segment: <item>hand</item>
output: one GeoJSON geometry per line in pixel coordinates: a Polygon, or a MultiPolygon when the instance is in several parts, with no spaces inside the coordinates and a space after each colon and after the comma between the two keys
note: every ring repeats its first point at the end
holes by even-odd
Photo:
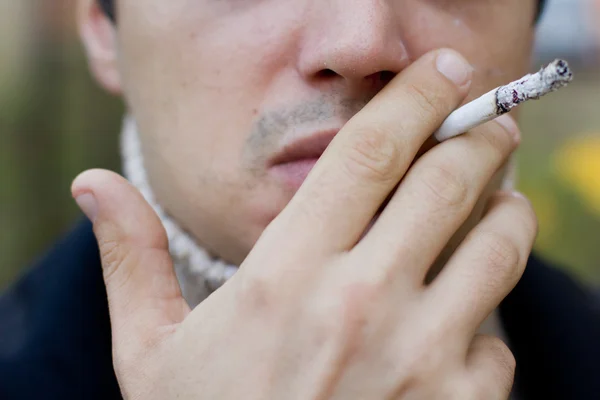
{"type": "Polygon", "coordinates": [[[112,323],[114,366],[125,399],[343,399],[505,399],[510,394],[515,360],[500,339],[475,335],[479,326],[511,290],[521,276],[536,233],[536,220],[526,199],[503,192],[492,197],[480,222],[472,229],[431,284],[424,284],[425,276],[457,230],[471,214],[490,181],[517,146],[520,133],[508,117],[434,147],[410,166],[421,146],[453,109],[463,100],[469,88],[471,71],[457,67],[443,75],[435,66],[449,64],[451,51],[436,51],[425,55],[400,74],[342,129],[287,207],[267,228],[235,276],[191,312],[181,295],[168,252],[166,235],[156,215],[135,189],[117,175],[102,171],[86,171],[75,180],[72,193],[93,222],[100,249],[112,323]],[[371,229],[364,232],[387,197],[402,180],[371,229]]]}

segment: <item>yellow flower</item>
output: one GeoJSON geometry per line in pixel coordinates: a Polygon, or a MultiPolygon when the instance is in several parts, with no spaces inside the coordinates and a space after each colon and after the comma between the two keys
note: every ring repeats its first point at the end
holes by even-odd
{"type": "Polygon", "coordinates": [[[558,176],[567,184],[579,195],[586,206],[593,212],[600,216],[600,134],[599,134],[572,139],[559,149],[554,159],[554,163],[558,176]]]}

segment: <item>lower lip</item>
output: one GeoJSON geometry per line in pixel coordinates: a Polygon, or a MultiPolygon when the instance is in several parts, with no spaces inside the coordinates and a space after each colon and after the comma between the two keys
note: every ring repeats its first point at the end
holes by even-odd
{"type": "Polygon", "coordinates": [[[282,164],[278,164],[271,167],[271,173],[286,186],[295,191],[298,190],[312,169],[318,160],[318,158],[308,158],[282,164]]]}

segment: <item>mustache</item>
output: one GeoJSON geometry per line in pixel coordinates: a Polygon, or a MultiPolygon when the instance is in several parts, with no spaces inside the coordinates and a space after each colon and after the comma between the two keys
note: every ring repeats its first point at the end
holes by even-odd
{"type": "Polygon", "coordinates": [[[304,127],[316,129],[332,121],[346,121],[359,112],[375,95],[356,99],[340,99],[333,96],[324,95],[319,98],[289,107],[284,107],[263,113],[253,125],[244,147],[243,159],[246,168],[254,169],[264,165],[267,158],[280,148],[282,141],[293,132],[304,127]]]}

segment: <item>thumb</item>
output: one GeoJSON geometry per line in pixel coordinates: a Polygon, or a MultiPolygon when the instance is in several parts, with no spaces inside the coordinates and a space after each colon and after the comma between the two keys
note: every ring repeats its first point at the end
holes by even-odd
{"type": "Polygon", "coordinates": [[[168,250],[168,242],[165,230],[156,214],[137,189],[122,177],[115,173],[103,170],[89,170],[79,175],[72,184],[72,194],[79,206],[92,222],[100,252],[104,280],[106,285],[114,340],[118,342],[132,337],[143,339],[143,343],[153,339],[149,335],[161,328],[181,322],[190,311],[181,293],[168,250]]]}

